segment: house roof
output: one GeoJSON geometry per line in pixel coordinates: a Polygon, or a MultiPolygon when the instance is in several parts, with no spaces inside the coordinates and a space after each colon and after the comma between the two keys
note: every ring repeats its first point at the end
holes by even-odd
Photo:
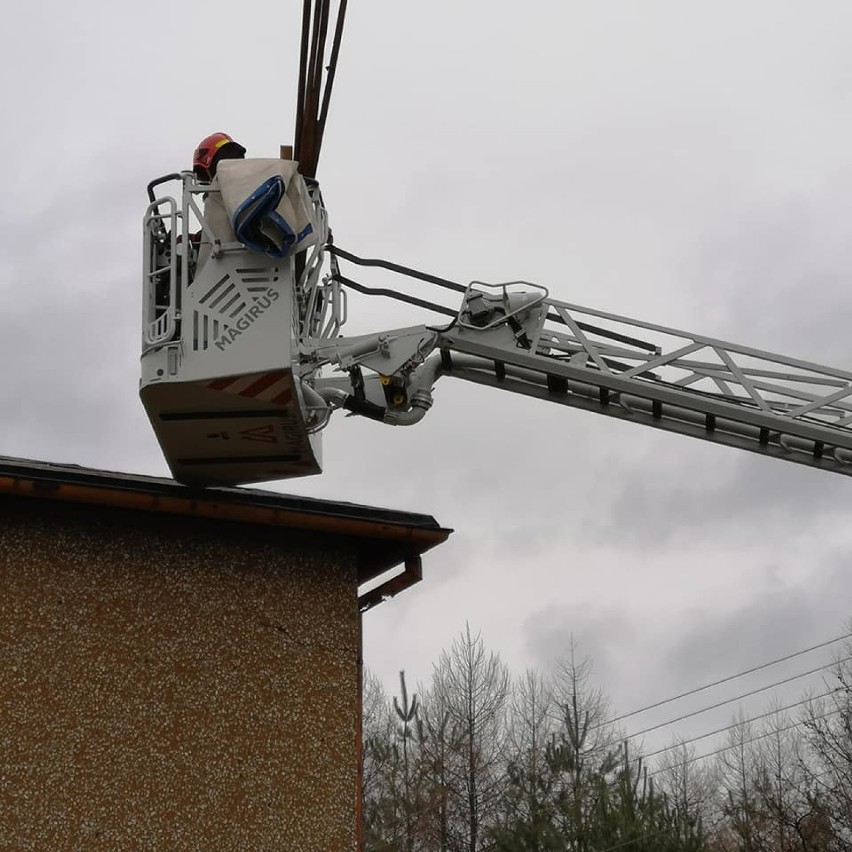
{"type": "Polygon", "coordinates": [[[179,515],[264,526],[283,527],[336,536],[352,541],[358,555],[358,585],[369,584],[401,564],[405,568],[358,598],[362,609],[367,609],[407,588],[421,578],[421,558],[424,553],[447,539],[452,530],[440,526],[432,516],[342,502],[289,495],[259,489],[241,488],[190,489],[169,479],[100,470],[74,465],[5,457],[0,457],[0,495],[112,507],[132,511],[179,515]]]}

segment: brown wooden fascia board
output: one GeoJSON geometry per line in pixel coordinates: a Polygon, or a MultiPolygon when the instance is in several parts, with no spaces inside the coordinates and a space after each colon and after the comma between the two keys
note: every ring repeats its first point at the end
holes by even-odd
{"type": "Polygon", "coordinates": [[[149,512],[190,516],[260,525],[294,528],[307,531],[393,542],[409,547],[414,551],[422,552],[447,540],[452,530],[439,527],[424,527],[359,518],[351,518],[273,507],[242,504],[192,497],[157,495],[93,485],[47,482],[21,477],[0,475],[0,494],[5,494],[39,498],[149,512]]]}

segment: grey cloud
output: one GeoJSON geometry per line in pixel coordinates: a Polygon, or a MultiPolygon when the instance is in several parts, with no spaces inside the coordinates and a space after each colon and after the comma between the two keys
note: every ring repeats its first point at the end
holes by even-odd
{"type": "Polygon", "coordinates": [[[624,644],[635,633],[637,625],[632,615],[616,605],[602,602],[593,612],[583,605],[550,605],[530,614],[524,621],[522,627],[527,650],[534,665],[544,671],[552,670],[555,664],[567,654],[573,641],[581,658],[589,657],[597,680],[610,695],[622,670],[620,658],[624,644]]]}
{"type": "MultiPolygon", "coordinates": [[[[672,646],[665,659],[665,666],[673,682],[689,683],[699,671],[703,683],[796,651],[844,633],[844,624],[852,612],[846,603],[852,593],[852,584],[844,574],[848,574],[848,569],[844,572],[834,572],[820,581],[820,577],[815,578],[813,585],[777,586],[768,581],[765,593],[746,601],[741,601],[727,613],[690,612],[685,614],[685,622],[690,625],[672,646]],[[810,618],[816,607],[821,614],[820,625],[817,629],[810,618]]],[[[804,671],[821,663],[811,660],[797,661],[793,671],[804,671]]],[[[771,682],[776,677],[773,671],[765,682],[771,682]]],[[[831,655],[823,653],[822,658],[829,659],[831,655]]]]}
{"type": "MultiPolygon", "coordinates": [[[[396,3],[352,4],[320,171],[336,237],[346,249],[401,261],[458,280],[522,277],[547,283],[559,298],[829,362],[845,361],[846,270],[852,268],[844,222],[852,221],[848,164],[852,127],[846,115],[848,5],[829,2],[818,17],[792,3],[720,4],[701,9],[664,1],[642,8],[547,3],[525,19],[511,3],[439,3],[427,8],[396,3]]],[[[229,64],[234,69],[209,97],[192,12],[169,7],[173,27],[162,28],[163,0],[132,17],[134,47],[121,62],[129,30],[110,4],[87,0],[83,11],[53,2],[46,26],[42,7],[17,5],[9,14],[9,32],[41,33],[43,46],[35,62],[28,38],[9,45],[3,60],[13,84],[0,97],[15,138],[8,140],[15,169],[0,211],[0,336],[6,369],[0,381],[0,451],[160,473],[165,469],[136,397],[139,323],[140,228],[147,179],[186,165],[194,142],[212,128],[236,133],[252,152],[272,156],[290,132],[298,34],[288,11],[264,1],[238,17],[215,1],[210,18],[228,20],[229,64]],[[62,75],[63,51],[80,42],[87,46],[86,67],[62,75]],[[262,68],[277,83],[274,104],[253,84],[262,68]]],[[[446,380],[425,423],[408,432],[337,418],[326,434],[327,473],[317,479],[274,484],[280,490],[430,512],[461,533],[427,559],[427,582],[370,616],[372,659],[389,661],[400,632],[411,655],[441,646],[464,621],[495,623],[495,639],[520,656],[528,618],[532,653],[542,658],[572,624],[606,679],[644,696],[665,680],[665,654],[648,639],[644,658],[628,653],[643,633],[642,610],[654,589],[621,588],[617,578],[604,601],[541,614],[541,604],[507,614],[505,600],[533,573],[541,603],[563,582],[565,564],[632,571],[637,550],[648,563],[695,547],[733,559],[732,549],[713,546],[751,525],[763,531],[769,562],[806,527],[842,519],[846,481],[774,463],[741,461],[737,453],[446,380]],[[469,591],[487,559],[487,589],[469,591]]],[[[353,299],[350,333],[423,318],[353,299]]],[[[747,590],[732,590],[731,607],[750,604],[747,590]]],[[[818,560],[838,538],[832,534],[813,547],[818,560]]],[[[815,599],[808,622],[823,612],[815,599]]]]}
{"type": "Polygon", "coordinates": [[[703,542],[718,535],[725,539],[762,528],[769,534],[780,527],[790,536],[844,516],[852,493],[852,484],[848,477],[820,472],[769,459],[722,461],[721,454],[731,452],[714,447],[714,456],[698,450],[691,459],[690,452],[682,447],[679,456],[683,463],[674,471],[667,465],[665,475],[654,476],[644,472],[632,471],[624,475],[624,488],[613,501],[609,514],[595,523],[596,534],[608,540],[654,544],[662,547],[679,545],[699,537],[703,542]],[[721,462],[715,469],[711,463],[715,456],[721,462]]]}
{"type": "MultiPolygon", "coordinates": [[[[845,634],[848,624],[852,586],[847,566],[852,554],[836,557],[833,566],[797,582],[783,582],[776,568],[765,567],[763,591],[746,595],[733,589],[730,610],[692,608],[673,612],[667,631],[624,603],[603,603],[592,612],[585,606],[549,606],[532,613],[523,625],[528,650],[537,667],[549,668],[573,637],[586,649],[590,649],[599,681],[615,703],[615,713],[622,714],[845,634]]],[[[644,727],[807,671],[830,662],[839,644],[656,710],[626,723],[629,731],[644,727]]],[[[679,725],[680,734],[709,730],[727,720],[737,708],[730,704],[710,717],[679,725]]],[[[823,680],[819,673],[781,687],[790,702],[823,680]]],[[[771,690],[747,700],[748,712],[757,713],[770,703],[771,690]]]]}
{"type": "Polygon", "coordinates": [[[133,202],[134,183],[126,178],[83,179],[72,191],[51,191],[37,197],[38,205],[26,215],[12,216],[10,210],[3,210],[0,245],[4,270],[0,286],[7,309],[0,318],[0,331],[9,366],[0,378],[0,399],[4,400],[2,422],[4,439],[3,452],[83,463],[100,463],[116,467],[134,467],[128,460],[147,456],[156,465],[155,447],[136,396],[138,352],[141,210],[133,202]]]}

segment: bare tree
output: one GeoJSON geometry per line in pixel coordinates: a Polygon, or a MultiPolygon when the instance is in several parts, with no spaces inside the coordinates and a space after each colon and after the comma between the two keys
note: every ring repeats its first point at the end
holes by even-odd
{"type": "Polygon", "coordinates": [[[697,760],[694,746],[676,742],[660,756],[654,775],[660,790],[665,795],[670,806],[675,814],[699,818],[709,831],[717,820],[719,812],[718,787],[718,778],[713,766],[697,760]]]}
{"type": "Polygon", "coordinates": [[[555,825],[552,777],[547,764],[547,752],[554,726],[550,685],[538,671],[529,668],[513,685],[507,733],[506,782],[500,816],[496,825],[492,826],[489,835],[497,850],[514,850],[522,847],[527,852],[541,852],[560,848],[555,825]]]}
{"type": "Polygon", "coordinates": [[[769,849],[766,833],[767,819],[755,787],[758,768],[756,750],[753,744],[755,736],[752,722],[741,715],[729,731],[725,750],[719,754],[718,765],[721,787],[724,794],[723,812],[742,852],[762,852],[769,849]]]}
{"type": "Polygon", "coordinates": [[[545,747],[553,730],[553,698],[551,686],[538,670],[528,668],[513,684],[509,709],[509,722],[507,730],[508,742],[510,749],[509,759],[516,762],[521,761],[538,764],[543,756],[545,747]]]}
{"type": "Polygon", "coordinates": [[[831,694],[811,701],[806,705],[803,722],[812,775],[811,797],[815,811],[822,813],[829,820],[833,837],[831,851],[852,849],[852,664],[848,658],[852,655],[852,645],[847,643],[839,655],[826,684],[832,690],[831,694]]]}
{"type": "Polygon", "coordinates": [[[560,833],[570,842],[569,849],[584,852],[591,849],[594,821],[601,794],[619,762],[619,739],[610,720],[609,702],[602,690],[591,685],[592,662],[588,657],[578,660],[573,638],[567,654],[558,664],[553,679],[554,706],[557,710],[555,732],[548,747],[547,758],[549,770],[557,777],[556,791],[560,833]]]}
{"type": "Polygon", "coordinates": [[[508,764],[523,794],[510,803],[516,811],[515,817],[534,825],[545,804],[541,800],[546,791],[542,789],[540,782],[545,769],[547,747],[554,729],[553,712],[553,699],[551,687],[539,671],[528,669],[515,683],[510,708],[508,734],[508,764]]]}
{"type": "Polygon", "coordinates": [[[496,819],[504,780],[503,761],[506,727],[505,721],[509,682],[508,670],[497,654],[487,652],[480,635],[472,633],[467,623],[465,629],[441,655],[433,674],[432,692],[437,696],[447,715],[446,724],[456,732],[459,742],[458,749],[447,755],[447,792],[455,813],[448,830],[451,849],[479,852],[483,847],[483,828],[496,819]]]}
{"type": "Polygon", "coordinates": [[[776,709],[763,723],[755,743],[754,793],[767,824],[766,834],[773,852],[810,852],[813,821],[819,804],[809,792],[809,772],[803,756],[803,743],[800,733],[785,714],[778,710],[776,704],[776,709]]]}
{"type": "Polygon", "coordinates": [[[452,718],[449,708],[448,697],[442,689],[433,689],[425,694],[421,711],[423,764],[424,768],[424,799],[427,803],[420,817],[420,835],[424,850],[431,852],[449,852],[451,839],[450,828],[452,820],[453,806],[451,799],[453,767],[464,744],[464,736],[457,721],[452,718]]]}

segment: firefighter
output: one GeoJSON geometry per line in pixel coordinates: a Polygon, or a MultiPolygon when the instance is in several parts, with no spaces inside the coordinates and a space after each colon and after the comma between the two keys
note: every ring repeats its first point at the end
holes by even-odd
{"type": "Polygon", "coordinates": [[[205,137],[198,145],[193,155],[193,170],[200,181],[208,183],[214,179],[218,162],[223,159],[243,159],[247,150],[226,133],[218,132],[205,137]]]}
{"type": "MultiPolygon", "coordinates": [[[[211,183],[215,178],[218,163],[224,159],[243,159],[247,150],[226,133],[218,132],[205,137],[198,145],[193,156],[193,171],[200,182],[211,183]]],[[[218,192],[205,194],[204,217],[211,231],[221,242],[231,242],[235,239],[229,218],[218,192]]],[[[203,230],[192,236],[197,249],[196,275],[206,263],[210,256],[213,246],[203,230]]]]}

